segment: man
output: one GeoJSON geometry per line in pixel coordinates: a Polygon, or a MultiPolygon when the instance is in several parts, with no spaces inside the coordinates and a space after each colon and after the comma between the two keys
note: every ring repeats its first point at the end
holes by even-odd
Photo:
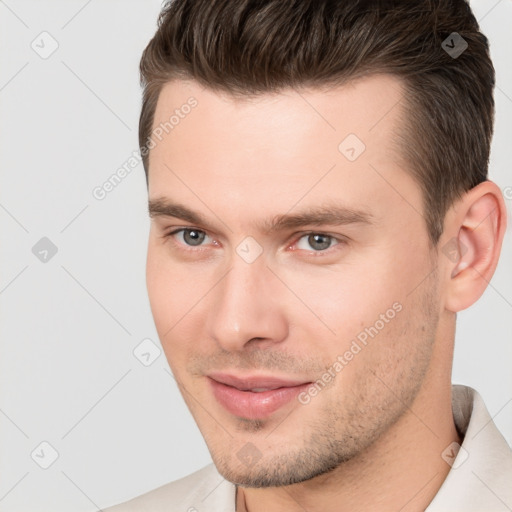
{"type": "Polygon", "coordinates": [[[139,135],[147,175],[151,226],[147,265],[148,292],[158,333],[177,384],[208,445],[214,464],[109,511],[421,511],[499,511],[512,509],[512,453],[474,389],[450,385],[456,313],[472,305],[484,291],[496,268],[507,221],[501,190],[486,177],[492,132],[494,73],[486,42],[468,5],[462,0],[404,2],[308,0],[283,1],[175,0],[163,8],[157,32],[140,61],[144,92],[139,135]]]}

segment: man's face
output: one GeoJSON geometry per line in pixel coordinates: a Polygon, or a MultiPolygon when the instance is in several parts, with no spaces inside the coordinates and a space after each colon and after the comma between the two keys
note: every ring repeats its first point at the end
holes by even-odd
{"type": "Polygon", "coordinates": [[[250,486],[284,485],[309,479],[359,455],[389,429],[412,404],[428,371],[440,313],[436,276],[432,264],[419,187],[400,165],[395,133],[401,125],[402,83],[389,76],[373,76],[329,91],[288,91],[244,101],[218,95],[191,82],[173,81],[162,89],[155,115],[154,129],[180,110],[179,120],[150,153],[149,198],[153,211],[147,262],[147,282],[152,312],[166,356],[182,393],[206,441],[218,470],[230,481],[250,486]],[[192,95],[198,102],[194,108],[181,108],[192,95]]]}

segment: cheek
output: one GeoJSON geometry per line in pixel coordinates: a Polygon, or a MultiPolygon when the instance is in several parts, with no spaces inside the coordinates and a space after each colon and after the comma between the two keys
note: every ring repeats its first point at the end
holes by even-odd
{"type": "Polygon", "coordinates": [[[338,340],[347,339],[359,330],[367,325],[376,321],[381,313],[385,313],[401,297],[399,277],[390,264],[385,264],[382,260],[375,263],[369,255],[367,262],[361,260],[357,264],[343,265],[334,270],[314,269],[288,276],[286,281],[296,297],[290,296],[289,300],[295,304],[294,309],[301,323],[309,323],[313,329],[322,328],[326,334],[334,332],[338,340]]]}
{"type": "Polygon", "coordinates": [[[187,304],[191,301],[194,288],[179,266],[175,264],[165,255],[165,251],[154,243],[149,243],[146,268],[146,281],[149,300],[156,327],[162,343],[165,343],[178,324],[180,318],[184,315],[187,304]]]}
{"type": "Polygon", "coordinates": [[[146,283],[151,309],[155,323],[160,335],[161,325],[162,322],[165,317],[165,313],[169,308],[169,304],[174,296],[168,292],[168,270],[163,263],[158,251],[150,241],[148,248],[146,267],[146,283]]]}
{"type": "MultiPolygon", "coordinates": [[[[301,272],[288,273],[286,280],[296,297],[289,295],[289,300],[293,302],[294,320],[310,341],[315,352],[332,366],[338,356],[346,354],[351,368],[379,364],[392,368],[402,356],[395,346],[404,336],[403,331],[407,329],[407,317],[411,317],[419,306],[415,305],[416,295],[424,293],[423,287],[418,285],[431,270],[427,257],[422,260],[410,252],[398,251],[397,246],[385,248],[381,246],[374,251],[369,250],[347,260],[344,265],[331,270],[318,268],[305,269],[301,272]]],[[[351,369],[345,374],[352,375],[351,369]]]]}
{"type": "Polygon", "coordinates": [[[172,368],[179,370],[182,361],[201,345],[200,341],[206,339],[203,332],[205,309],[207,305],[207,291],[211,287],[210,278],[205,272],[201,272],[198,267],[188,266],[177,263],[170,258],[164,248],[150,242],[148,249],[146,269],[146,281],[149,300],[154,321],[163,349],[172,368]]]}

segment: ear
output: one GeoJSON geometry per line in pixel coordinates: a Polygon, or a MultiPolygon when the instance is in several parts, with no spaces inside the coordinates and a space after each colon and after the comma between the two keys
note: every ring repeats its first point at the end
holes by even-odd
{"type": "Polygon", "coordinates": [[[467,192],[448,212],[445,221],[445,228],[440,248],[441,252],[440,259],[445,258],[446,271],[445,308],[452,312],[457,312],[465,309],[478,300],[485,290],[494,273],[499,259],[503,238],[505,233],[507,213],[502,193],[499,187],[491,181],[485,181],[467,192]]]}

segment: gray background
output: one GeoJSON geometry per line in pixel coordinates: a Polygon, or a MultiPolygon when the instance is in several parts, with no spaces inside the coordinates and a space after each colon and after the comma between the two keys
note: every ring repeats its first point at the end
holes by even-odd
{"type": "MultiPolygon", "coordinates": [[[[142,51],[154,32],[160,1],[20,1],[0,2],[0,135],[1,153],[0,220],[2,232],[0,276],[1,337],[0,378],[0,511],[89,511],[128,499],[200,468],[210,461],[207,449],[176,388],[163,354],[158,355],[158,342],[146,295],[144,268],[148,226],[145,181],[141,164],[101,201],[94,198],[91,191],[104,182],[137,151],[137,127],[140,104],[138,62],[142,51]],[[133,350],[145,339],[151,355],[149,367],[134,356],[133,350]],[[58,248],[55,256],[40,238],[46,237],[58,248]]],[[[512,238],[509,226],[498,270],[480,302],[459,315],[453,381],[474,386],[483,396],[489,410],[508,441],[512,444],[512,238]]],[[[471,2],[484,32],[489,37],[497,74],[497,114],[490,175],[507,194],[509,216],[512,205],[512,30],[512,0],[471,2]]]]}

